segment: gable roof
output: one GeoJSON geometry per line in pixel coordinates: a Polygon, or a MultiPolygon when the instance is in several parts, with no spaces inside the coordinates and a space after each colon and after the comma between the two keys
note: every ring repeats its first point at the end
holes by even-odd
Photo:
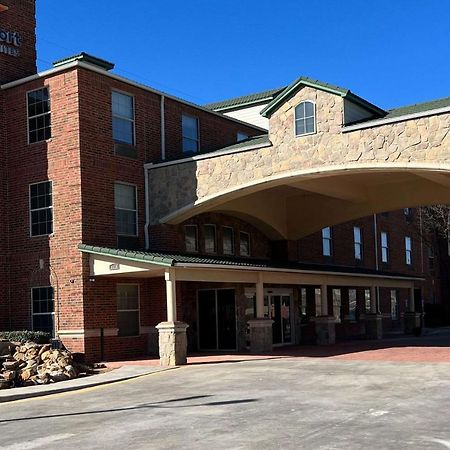
{"type": "Polygon", "coordinates": [[[204,105],[206,108],[211,109],[215,111],[220,111],[233,109],[244,106],[248,106],[264,102],[265,101],[270,101],[274,98],[286,88],[281,86],[281,88],[273,89],[257,93],[250,94],[225,100],[204,105]]]}
{"type": "Polygon", "coordinates": [[[264,117],[270,117],[281,105],[292,97],[302,86],[307,86],[337,95],[350,101],[371,112],[378,117],[384,117],[387,112],[353,93],[348,89],[306,77],[301,76],[288,86],[261,111],[261,115],[264,117]]]}

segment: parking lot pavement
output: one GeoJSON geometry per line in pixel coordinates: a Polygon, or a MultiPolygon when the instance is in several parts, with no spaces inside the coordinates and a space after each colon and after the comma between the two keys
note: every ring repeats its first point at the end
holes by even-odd
{"type": "Polygon", "coordinates": [[[450,448],[450,364],[366,361],[345,361],[334,359],[279,358],[275,359],[187,366],[176,370],[158,373],[132,380],[70,393],[0,404],[0,449],[124,449],[274,449],[437,449],[450,448]]]}

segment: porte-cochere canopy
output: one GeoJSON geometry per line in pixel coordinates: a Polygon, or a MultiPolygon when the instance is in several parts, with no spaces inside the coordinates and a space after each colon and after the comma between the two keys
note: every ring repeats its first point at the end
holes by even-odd
{"type": "Polygon", "coordinates": [[[242,218],[258,227],[273,239],[297,239],[322,228],[374,213],[407,207],[450,202],[450,98],[385,112],[346,90],[301,78],[283,91],[262,111],[269,119],[269,131],[267,135],[255,137],[212,153],[200,154],[180,160],[147,165],[149,192],[149,224],[164,223],[177,224],[199,213],[210,211],[224,212],[242,218]],[[296,137],[294,112],[297,105],[305,101],[314,102],[316,123],[315,132],[296,137]]]}

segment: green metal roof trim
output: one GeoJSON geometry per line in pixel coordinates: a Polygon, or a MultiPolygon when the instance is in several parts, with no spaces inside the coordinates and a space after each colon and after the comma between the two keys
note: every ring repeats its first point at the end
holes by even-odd
{"type": "Polygon", "coordinates": [[[206,108],[217,111],[226,110],[236,108],[245,105],[250,105],[261,102],[265,100],[271,100],[283,91],[286,87],[281,87],[283,88],[274,89],[261,92],[238,97],[225,100],[204,105],[206,108]]]}
{"type": "Polygon", "coordinates": [[[307,86],[334,94],[346,99],[372,112],[379,117],[383,117],[386,115],[386,111],[358,96],[354,94],[349,90],[338,86],[312,79],[307,77],[301,76],[287,87],[262,110],[260,114],[264,117],[270,117],[281,105],[283,103],[290,99],[302,86],[307,86]]]}
{"type": "Polygon", "coordinates": [[[394,118],[406,115],[418,113],[443,108],[450,107],[450,97],[445,97],[447,98],[443,98],[416,104],[410,105],[389,110],[387,115],[384,117],[387,119],[394,118]]]}
{"type": "Polygon", "coordinates": [[[156,265],[173,267],[177,265],[190,264],[217,266],[244,267],[271,269],[277,269],[296,270],[310,272],[325,272],[341,274],[371,275],[378,276],[395,277],[411,279],[421,279],[411,275],[366,269],[357,267],[339,266],[316,264],[297,262],[283,262],[267,260],[262,260],[237,257],[221,257],[179,254],[171,253],[128,250],[122,250],[83,244],[79,244],[79,248],[82,252],[99,255],[115,257],[137,262],[151,263],[156,265]]]}
{"type": "Polygon", "coordinates": [[[71,62],[76,61],[81,61],[86,63],[95,65],[104,69],[107,71],[112,70],[115,66],[115,64],[89,54],[82,52],[82,53],[75,55],[53,62],[53,67],[58,67],[71,62]]]}

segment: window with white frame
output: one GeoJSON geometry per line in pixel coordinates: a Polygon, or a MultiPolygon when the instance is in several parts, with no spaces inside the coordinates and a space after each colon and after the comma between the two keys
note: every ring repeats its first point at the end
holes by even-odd
{"type": "Polygon", "coordinates": [[[356,289],[349,289],[348,293],[349,305],[349,312],[348,319],[351,321],[355,321],[356,319],[357,297],[357,293],[356,289]]]}
{"type": "Polygon", "coordinates": [[[114,91],[112,93],[112,120],[113,140],[116,142],[131,145],[131,146],[135,145],[135,134],[134,101],[133,96],[114,91]]]}
{"type": "Polygon", "coordinates": [[[204,238],[205,252],[208,253],[216,253],[217,251],[216,227],[214,224],[206,224],[208,225],[204,225],[204,238]]]}
{"type": "Polygon", "coordinates": [[[248,139],[248,134],[242,132],[238,132],[237,135],[237,142],[238,142],[248,139]]]}
{"type": "Polygon", "coordinates": [[[295,111],[295,132],[296,136],[299,136],[308,134],[312,134],[316,132],[315,104],[310,101],[305,101],[296,106],[295,111]]]}
{"type": "Polygon", "coordinates": [[[323,255],[326,256],[331,256],[332,252],[332,236],[331,227],[327,227],[322,229],[322,241],[323,255]]]}
{"type": "Polygon", "coordinates": [[[43,287],[31,287],[32,313],[32,327],[34,331],[41,331],[54,335],[54,289],[50,286],[43,287]]]}
{"type": "Polygon", "coordinates": [[[135,284],[117,284],[117,318],[118,336],[138,336],[140,333],[139,300],[139,285],[135,284]]]}
{"type": "Polygon", "coordinates": [[[31,92],[27,93],[28,135],[28,140],[29,144],[47,140],[51,138],[51,114],[49,93],[48,88],[45,87],[31,92]]]}
{"type": "Polygon", "coordinates": [[[380,236],[381,240],[381,261],[384,263],[388,263],[389,259],[389,249],[388,236],[387,232],[381,232],[380,236]]]}
{"type": "Polygon", "coordinates": [[[138,236],[137,223],[137,199],[136,186],[122,183],[114,183],[115,205],[116,233],[120,236],[138,236]]]}
{"type": "Polygon", "coordinates": [[[307,312],[307,291],[305,287],[301,287],[303,288],[300,288],[300,315],[302,316],[306,316],[307,312]]]}
{"type": "Polygon", "coordinates": [[[29,185],[30,207],[30,230],[31,236],[38,236],[49,235],[53,233],[53,209],[52,186],[52,181],[46,181],[44,182],[36,183],[29,185]]]}
{"type": "Polygon", "coordinates": [[[341,290],[339,289],[332,289],[333,310],[333,315],[334,317],[336,322],[339,323],[341,322],[341,290]]]}
{"type": "Polygon", "coordinates": [[[223,253],[226,255],[234,255],[235,252],[234,247],[234,232],[233,228],[229,227],[224,227],[223,226],[222,231],[223,253]]]}
{"type": "Polygon", "coordinates": [[[397,320],[398,318],[398,310],[397,291],[395,290],[391,290],[390,292],[391,312],[391,319],[393,320],[397,320]]]}
{"type": "Polygon", "coordinates": [[[240,231],[239,235],[240,243],[239,242],[240,254],[242,256],[250,256],[250,234],[246,232],[240,231]]]}
{"type": "Polygon", "coordinates": [[[362,241],[362,231],[360,227],[355,227],[353,228],[354,240],[354,256],[356,260],[362,260],[363,256],[362,241]]]}
{"type": "Polygon", "coordinates": [[[407,236],[405,236],[405,261],[406,265],[411,265],[412,263],[412,244],[411,237],[407,236]]]}
{"type": "Polygon", "coordinates": [[[198,118],[186,115],[182,115],[182,146],[183,152],[199,152],[199,122],[198,118]]]}
{"type": "Polygon", "coordinates": [[[185,241],[185,247],[187,252],[198,252],[198,230],[197,225],[185,225],[184,227],[185,241]]]}
{"type": "Polygon", "coordinates": [[[371,311],[371,293],[370,289],[365,289],[364,293],[365,301],[365,311],[366,313],[370,313],[371,311]]]}

